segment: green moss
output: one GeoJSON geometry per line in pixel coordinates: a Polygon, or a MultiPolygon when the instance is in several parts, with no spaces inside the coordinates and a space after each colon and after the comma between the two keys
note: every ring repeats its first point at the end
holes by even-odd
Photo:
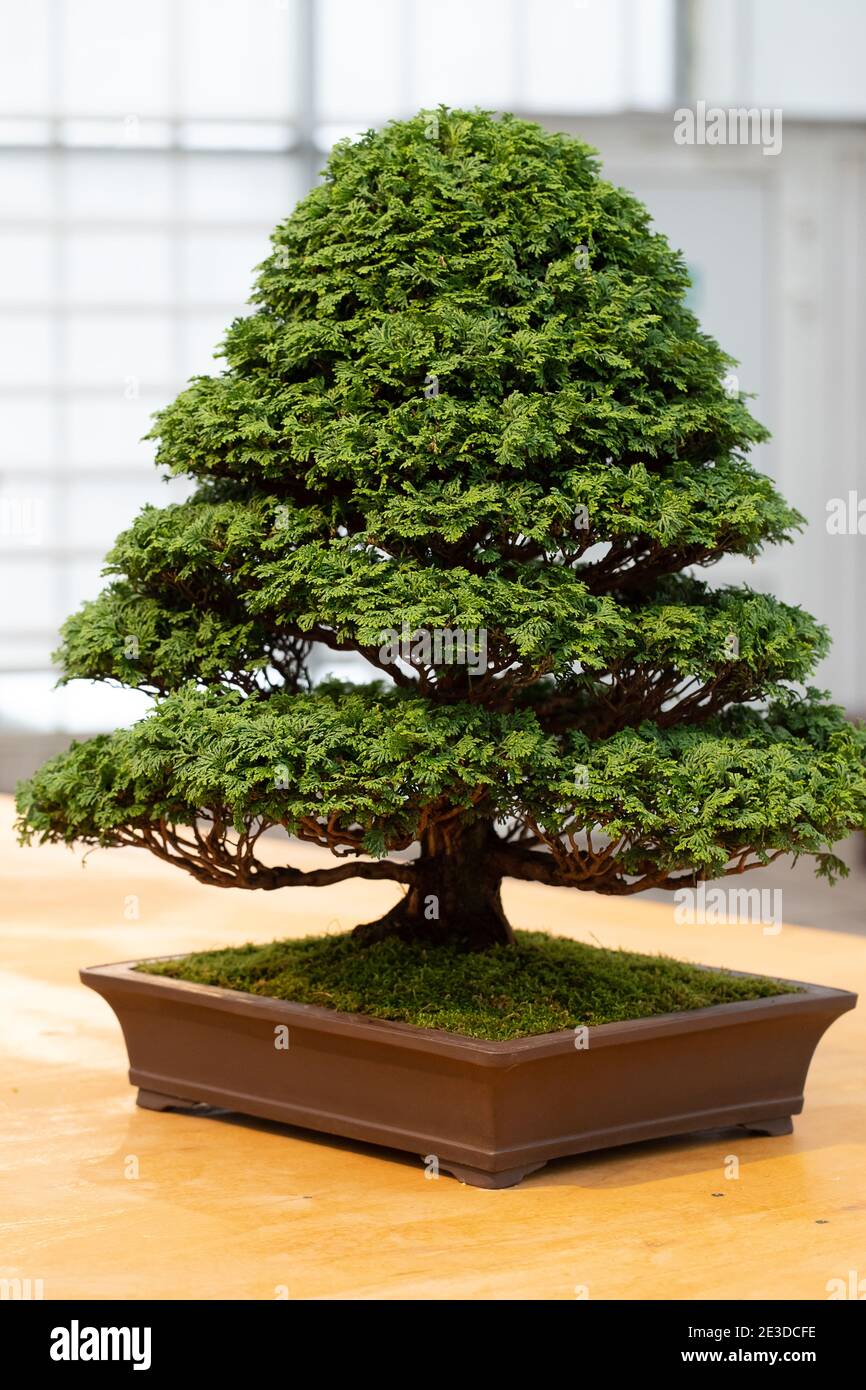
{"type": "Polygon", "coordinates": [[[792,992],[789,986],[770,979],[745,977],[705,969],[665,957],[595,947],[538,932],[519,931],[515,947],[500,947],[478,954],[461,953],[450,946],[408,945],[396,940],[363,946],[349,934],[304,938],[193,954],[181,959],[141,965],[143,972],[426,1027],[489,1040],[507,1040],[585,1025],[589,1026],[792,992]]]}

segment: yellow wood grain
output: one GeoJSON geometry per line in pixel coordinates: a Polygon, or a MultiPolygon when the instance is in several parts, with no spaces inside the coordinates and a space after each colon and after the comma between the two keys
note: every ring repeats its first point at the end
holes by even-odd
{"type": "MultiPolygon", "coordinates": [[[[87,858],[55,846],[22,851],[13,842],[9,799],[2,799],[0,985],[0,1277],[42,1279],[46,1298],[574,1299],[584,1288],[590,1298],[826,1299],[829,1279],[866,1278],[866,1124],[863,1008],[843,1016],[820,1044],[793,1137],[769,1139],[730,1133],[652,1143],[556,1162],[512,1190],[489,1192],[426,1177],[418,1160],[259,1121],[152,1113],[136,1109],[119,1028],[108,1006],[76,980],[81,965],[343,928],[378,915],[396,894],[388,885],[350,883],[327,889],[255,894],[205,888],[138,851],[96,851],[87,858]],[[739,1178],[725,1176],[729,1156],[739,1159],[739,1178]]],[[[581,939],[861,990],[866,989],[866,942],[860,937],[795,926],[766,937],[758,925],[676,926],[670,906],[517,884],[505,887],[506,909],[517,926],[544,928],[581,939]]],[[[300,848],[292,861],[313,863],[318,852],[300,848]]]]}

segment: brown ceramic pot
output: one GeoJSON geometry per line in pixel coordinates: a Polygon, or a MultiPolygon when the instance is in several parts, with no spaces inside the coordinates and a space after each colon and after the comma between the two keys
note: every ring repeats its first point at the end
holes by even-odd
{"type": "Polygon", "coordinates": [[[512,1041],[494,1042],[139,973],[131,962],[84,969],[80,978],[110,1003],[123,1029],[139,1105],[158,1110],[208,1105],[411,1152],[473,1185],[497,1188],[512,1185],[553,1158],[660,1137],[729,1126],[775,1135],[791,1133],[791,1117],[802,1109],[804,1084],[814,1049],[828,1025],[857,1002],[854,993],[792,981],[801,992],[598,1026],[581,1035],[569,1030],[512,1041]]]}

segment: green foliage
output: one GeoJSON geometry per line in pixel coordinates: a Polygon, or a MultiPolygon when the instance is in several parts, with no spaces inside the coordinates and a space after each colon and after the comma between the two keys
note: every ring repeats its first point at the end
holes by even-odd
{"type": "Polygon", "coordinates": [[[750,849],[750,862],[766,863],[775,852],[816,855],[818,872],[828,877],[848,873],[845,865],[827,850],[862,821],[866,795],[866,731],[847,725],[839,709],[822,705],[813,691],[809,700],[774,704],[767,715],[739,706],[700,727],[688,726],[662,731],[648,724],[593,743],[580,733],[571,733],[566,745],[577,766],[586,769],[585,787],[565,778],[558,786],[559,803],[546,813],[547,824],[556,831],[568,824],[598,826],[612,842],[621,841],[620,870],[640,876],[648,859],[670,871],[692,868],[696,878],[715,878],[750,849]]]}
{"type": "Polygon", "coordinates": [[[233,324],[222,348],[230,370],[220,378],[199,378],[158,420],[161,460],[173,469],[205,475],[289,479],[315,492],[461,476],[527,477],[549,486],[556,476],[579,465],[685,459],[694,464],[727,457],[764,436],[740,400],[728,398],[721,383],[730,361],[700,329],[683,301],[688,282],[684,262],[650,226],[647,212],[635,198],[600,179],[593,153],[580,142],[509,117],[442,111],[435,140],[423,115],[334,151],[326,178],[276,231],[273,253],[261,268],[254,297],[258,312],[233,324]],[[437,375],[443,389],[434,400],[421,393],[427,374],[437,375]]]}
{"type": "Polygon", "coordinates": [[[392,940],[364,948],[350,935],[311,937],[202,953],[139,967],[146,973],[441,1030],[487,1040],[508,1040],[583,1026],[592,1026],[792,992],[790,986],[773,981],[711,971],[668,958],[600,948],[536,932],[519,931],[514,946],[467,954],[445,944],[432,949],[392,940]]]}
{"type": "Polygon", "coordinates": [[[46,764],[32,781],[23,813],[33,830],[50,839],[62,831],[70,839],[112,844],[117,829],[162,819],[189,825],[207,808],[223,808],[239,832],[258,817],[294,832],[303,816],[337,817],[341,826],[361,825],[373,838],[380,831],[390,845],[415,832],[422,811],[439,798],[470,809],[473,790],[484,786],[496,798],[511,799],[532,768],[542,777],[556,766],[556,746],[545,736],[530,712],[498,717],[477,706],[437,705],[375,685],[363,688],[327,681],[313,693],[289,696],[278,693],[266,701],[250,700],[229,692],[201,691],[190,685],[161,703],[153,716],[127,729],[80,744],[46,764]]]}
{"type": "Polygon", "coordinates": [[[146,844],[208,881],[239,882],[275,886],[274,877],[247,875],[249,846],[264,826],[280,826],[349,853],[388,856],[434,826],[487,818],[520,839],[503,872],[533,876],[541,861],[565,883],[615,892],[729,871],[785,851],[816,855],[820,872],[836,871],[831,843],[865,821],[864,736],[816,696],[795,694],[827,650],[827,633],[802,611],[744,587],[709,589],[691,571],[789,539],[803,521],[746,458],[766,433],[723,382],[731,362],[686,307],[687,269],[636,199],[602,180],[592,150],[516,118],[441,109],[335,148],[324,179],[275,232],[272,253],[259,270],[251,313],[228,328],[221,375],[196,379],[155,421],[159,463],[198,482],[187,502],[143,510],[107,557],[108,588],[66,622],[60,656],[65,678],[121,681],[162,697],[141,724],[72,747],[20,788],[20,832],[47,840],[146,844]],[[488,644],[488,672],[419,663],[408,673],[378,652],[387,631],[483,628],[488,644]],[[401,687],[310,684],[307,659],[325,648],[359,653],[401,687]],[[176,827],[192,827],[197,842],[178,840],[176,827]]]}
{"type": "Polygon", "coordinates": [[[865,736],[817,700],[775,707],[767,717],[743,707],[700,726],[661,730],[646,724],[594,742],[579,732],[546,736],[531,709],[505,714],[466,704],[440,705],[378,686],[354,687],[332,682],[311,693],[252,701],[232,692],[200,691],[191,685],[160,703],[153,715],[128,729],[81,743],[47,763],[21,792],[22,823],[41,838],[106,844],[123,843],[122,832],[164,821],[187,826],[216,809],[242,834],[262,822],[296,832],[304,818],[318,818],[343,832],[359,826],[367,853],[387,852],[417,835],[422,815],[438,801],[473,812],[473,794],[482,789],[487,812],[502,820],[527,817],[550,835],[585,826],[598,826],[613,840],[624,839],[618,871],[641,876],[650,862],[670,873],[691,869],[710,877],[748,847],[761,859],[778,850],[821,855],[856,822],[866,801],[865,736]],[[585,787],[576,770],[587,770],[585,787]]]}
{"type": "Polygon", "coordinates": [[[512,561],[507,567],[492,562],[483,573],[439,559],[422,564],[412,556],[395,558],[350,537],[308,541],[307,537],[320,520],[319,510],[284,512],[269,496],[248,502],[212,500],[207,492],[194,500],[164,509],[146,508],[109,554],[107,570],[125,576],[66,623],[61,657],[67,678],[110,678],[169,691],[196,677],[207,684],[262,669],[282,637],[314,635],[317,625],[327,625],[341,642],[378,647],[385,631],[402,627],[487,628],[494,650],[534,672],[568,672],[575,661],[588,671],[605,672],[625,663],[669,669],[677,675],[712,675],[731,665],[724,642],[732,630],[739,638],[737,669],[749,697],[760,697],[773,682],[805,679],[827,648],[826,633],[801,611],[747,590],[722,590],[714,595],[696,581],[661,582],[642,604],[619,602],[610,594],[593,594],[585,577],[563,564],[512,561]],[[125,654],[125,633],[139,638],[134,658],[125,654]]]}

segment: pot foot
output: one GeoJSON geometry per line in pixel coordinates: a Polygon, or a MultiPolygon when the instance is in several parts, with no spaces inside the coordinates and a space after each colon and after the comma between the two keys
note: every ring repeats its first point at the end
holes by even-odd
{"type": "Polygon", "coordinates": [[[142,1108],[158,1111],[176,1110],[181,1111],[197,1111],[205,1107],[199,1102],[146,1089],[139,1088],[137,1098],[137,1105],[142,1108]]]}
{"type": "Polygon", "coordinates": [[[791,1115],[763,1120],[750,1121],[741,1126],[746,1132],[765,1136],[778,1137],[788,1135],[793,1132],[793,1123],[791,1115]]]}
{"type": "Polygon", "coordinates": [[[474,1167],[440,1161],[440,1169],[451,1174],[463,1184],[486,1189],[501,1189],[514,1186],[521,1182],[524,1177],[546,1166],[544,1162],[526,1165],[496,1172],[491,1172],[474,1167]]]}

